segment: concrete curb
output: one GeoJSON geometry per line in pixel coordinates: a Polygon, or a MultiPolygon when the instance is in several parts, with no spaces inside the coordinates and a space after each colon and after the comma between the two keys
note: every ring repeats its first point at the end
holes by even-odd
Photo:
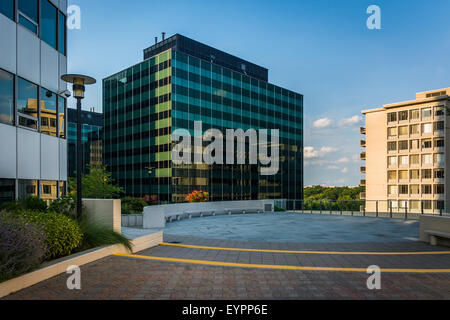
{"type": "MultiPolygon", "coordinates": [[[[113,245],[111,246],[96,249],[63,258],[47,266],[32,272],[7,281],[0,284],[0,298],[4,297],[41,282],[66,272],[67,268],[72,265],[81,266],[109,256],[115,253],[129,254],[128,250],[122,245],[113,245]]],[[[153,234],[148,235],[138,238],[132,240],[133,248],[133,253],[141,251],[158,245],[163,242],[163,232],[158,232],[153,234]]]]}

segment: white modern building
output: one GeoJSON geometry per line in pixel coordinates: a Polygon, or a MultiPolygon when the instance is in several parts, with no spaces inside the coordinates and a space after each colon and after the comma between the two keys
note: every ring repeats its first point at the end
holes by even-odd
{"type": "Polygon", "coordinates": [[[66,106],[66,84],[60,80],[60,76],[67,73],[67,40],[66,22],[67,0],[0,0],[0,177],[0,202],[35,195],[47,199],[53,199],[66,192],[67,178],[66,106]]]}

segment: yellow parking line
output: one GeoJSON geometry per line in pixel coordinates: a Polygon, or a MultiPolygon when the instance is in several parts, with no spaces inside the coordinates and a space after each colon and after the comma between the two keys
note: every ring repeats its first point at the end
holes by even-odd
{"type": "MultiPolygon", "coordinates": [[[[127,254],[115,253],[115,256],[156,261],[186,263],[191,264],[217,266],[251,268],[265,269],[284,270],[316,271],[324,271],[347,272],[356,272],[367,273],[367,268],[350,268],[328,267],[310,267],[298,266],[276,265],[253,264],[249,264],[225,262],[185,259],[161,257],[146,256],[127,254]]],[[[431,273],[450,273],[450,269],[381,269],[381,272],[388,273],[418,273],[422,274],[431,273]]]]}
{"type": "Polygon", "coordinates": [[[180,244],[162,243],[159,245],[165,246],[185,248],[207,250],[216,250],[233,251],[254,252],[277,253],[301,254],[334,255],[445,255],[450,254],[450,251],[411,252],[346,252],[324,251],[298,251],[280,250],[258,249],[235,248],[215,247],[201,246],[180,244]]]}

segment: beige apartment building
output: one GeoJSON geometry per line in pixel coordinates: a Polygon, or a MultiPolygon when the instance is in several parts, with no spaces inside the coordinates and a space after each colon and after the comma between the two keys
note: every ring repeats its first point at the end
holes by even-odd
{"type": "Polygon", "coordinates": [[[417,93],[415,100],[401,102],[385,105],[381,108],[362,111],[366,121],[366,127],[361,129],[361,134],[365,135],[365,139],[360,142],[365,149],[360,158],[366,162],[365,167],[361,167],[361,173],[365,175],[365,179],[361,180],[361,185],[366,185],[366,192],[360,196],[366,200],[366,212],[388,212],[435,213],[447,212],[450,208],[449,195],[450,183],[450,174],[446,173],[450,165],[449,153],[445,149],[450,143],[449,119],[450,115],[450,88],[417,93]]]}

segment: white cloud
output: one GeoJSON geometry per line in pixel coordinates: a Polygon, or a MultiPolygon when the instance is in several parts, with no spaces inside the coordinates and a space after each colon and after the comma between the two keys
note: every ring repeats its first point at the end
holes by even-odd
{"type": "Polygon", "coordinates": [[[352,126],[359,125],[361,124],[363,119],[362,116],[355,115],[355,116],[346,119],[342,119],[339,123],[340,126],[352,126]]]}
{"type": "Polygon", "coordinates": [[[310,159],[319,158],[324,156],[330,153],[335,152],[339,149],[332,147],[322,147],[322,148],[318,150],[311,146],[309,146],[304,148],[304,158],[306,159],[310,159]]]}
{"type": "Polygon", "coordinates": [[[346,157],[345,157],[343,158],[342,158],[336,161],[338,163],[347,163],[351,161],[346,157]]]}
{"type": "Polygon", "coordinates": [[[313,128],[316,128],[321,129],[329,127],[333,122],[333,121],[327,118],[317,119],[313,124],[313,128]]]}
{"type": "Polygon", "coordinates": [[[331,170],[338,170],[339,168],[339,167],[331,165],[332,166],[327,166],[326,169],[331,170]]]}
{"type": "Polygon", "coordinates": [[[346,173],[348,172],[348,169],[346,168],[344,168],[341,172],[345,174],[346,173]]]}

